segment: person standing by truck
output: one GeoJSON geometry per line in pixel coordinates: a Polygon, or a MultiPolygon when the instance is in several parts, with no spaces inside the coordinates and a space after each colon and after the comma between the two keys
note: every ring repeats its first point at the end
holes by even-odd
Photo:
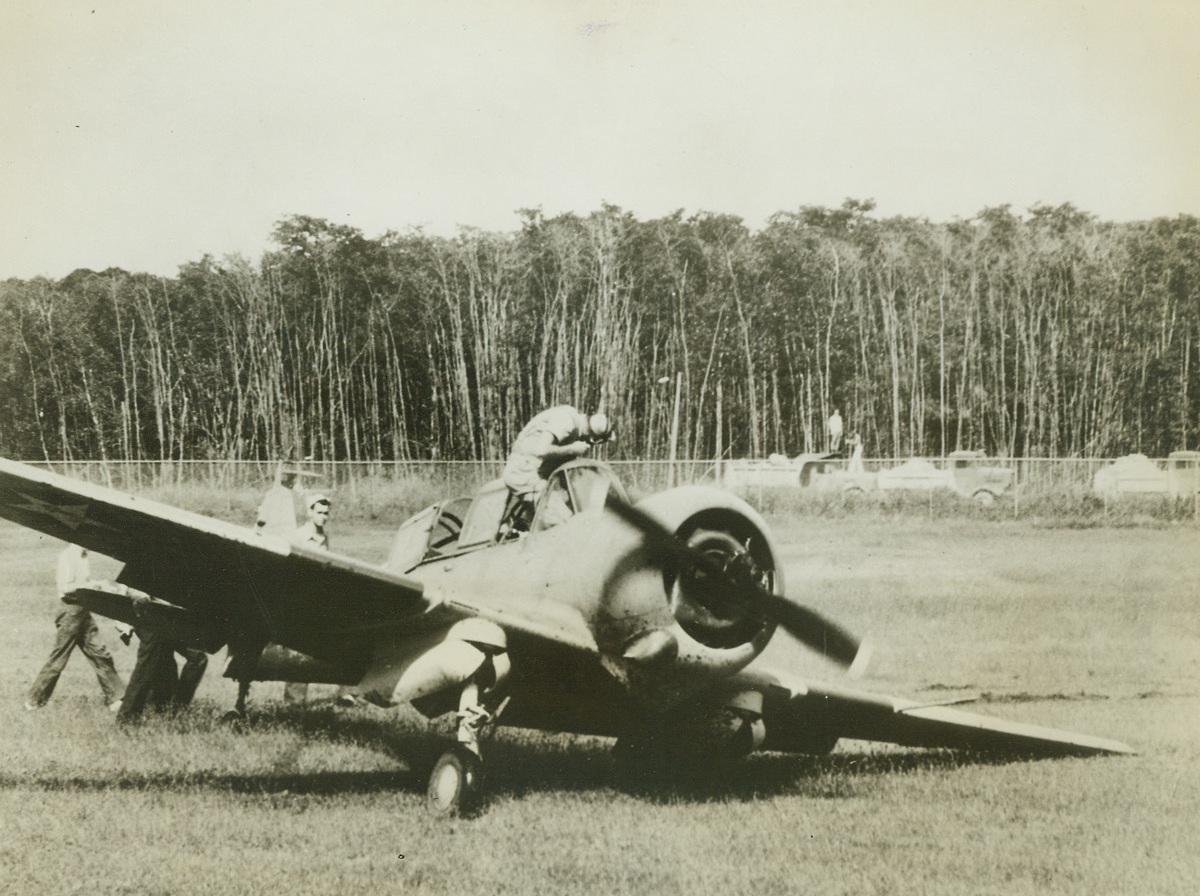
{"type": "Polygon", "coordinates": [[[850,474],[862,474],[864,470],[862,458],[863,450],[863,442],[860,434],[856,432],[850,439],[851,451],[847,469],[850,474]]]}
{"type": "Polygon", "coordinates": [[[827,421],[827,430],[829,442],[829,452],[837,452],[840,450],[844,424],[839,410],[835,408],[832,414],[827,421]]]}

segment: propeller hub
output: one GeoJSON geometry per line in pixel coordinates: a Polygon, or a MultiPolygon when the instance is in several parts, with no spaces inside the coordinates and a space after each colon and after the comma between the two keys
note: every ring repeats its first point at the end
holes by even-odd
{"type": "Polygon", "coordinates": [[[678,571],[666,570],[664,576],[671,612],[687,634],[708,647],[729,648],[755,640],[771,624],[744,597],[746,586],[769,589],[773,583],[770,573],[761,570],[744,544],[726,532],[700,528],[687,539],[687,546],[703,555],[711,562],[705,566],[693,565],[678,571]]]}

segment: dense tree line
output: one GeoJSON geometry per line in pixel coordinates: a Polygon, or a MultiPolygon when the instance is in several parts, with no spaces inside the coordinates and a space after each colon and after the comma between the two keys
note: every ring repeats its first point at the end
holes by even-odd
{"type": "Polygon", "coordinates": [[[646,222],[611,206],[585,216],[524,212],[516,233],[463,230],[452,238],[394,231],[372,240],[353,228],[301,215],[277,224],[273,249],[258,260],[203,257],[167,279],[115,269],[0,284],[0,453],[46,459],[272,458],[286,453],[328,459],[499,458],[527,417],[555,402],[605,408],[620,426],[610,457],[664,457],[680,374],[680,457],[792,454],[821,445],[824,420],[836,406],[875,456],[934,455],[962,447],[1016,456],[1150,454],[1196,446],[1200,421],[1200,221],[1192,216],[1114,225],[1067,206],[1035,208],[1021,216],[1002,206],[954,223],[872,216],[873,203],[849,200],[839,209],[809,207],[775,216],[757,233],[731,215],[678,213],[646,222]]]}

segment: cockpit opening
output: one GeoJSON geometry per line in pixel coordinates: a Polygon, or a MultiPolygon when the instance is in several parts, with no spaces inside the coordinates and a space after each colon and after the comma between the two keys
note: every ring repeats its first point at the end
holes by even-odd
{"type": "Polygon", "coordinates": [[[601,512],[610,495],[621,500],[627,500],[624,490],[610,469],[589,459],[568,462],[553,472],[531,512],[515,498],[500,479],[485,483],[473,498],[460,498],[426,508],[408,519],[397,532],[386,564],[390,570],[406,572],[431,559],[475,550],[552,528],[581,513],[601,512]]]}

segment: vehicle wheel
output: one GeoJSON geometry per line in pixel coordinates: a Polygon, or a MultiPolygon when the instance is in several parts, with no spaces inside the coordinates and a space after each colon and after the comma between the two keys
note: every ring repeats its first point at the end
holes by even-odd
{"type": "Polygon", "coordinates": [[[995,501],[995,497],[992,493],[985,490],[979,490],[972,497],[976,504],[981,507],[989,507],[993,505],[995,501]]]}
{"type": "Polygon", "coordinates": [[[456,745],[441,755],[435,764],[430,775],[427,791],[426,805],[432,813],[443,816],[467,816],[478,808],[481,763],[478,756],[461,745],[456,745]]]}

